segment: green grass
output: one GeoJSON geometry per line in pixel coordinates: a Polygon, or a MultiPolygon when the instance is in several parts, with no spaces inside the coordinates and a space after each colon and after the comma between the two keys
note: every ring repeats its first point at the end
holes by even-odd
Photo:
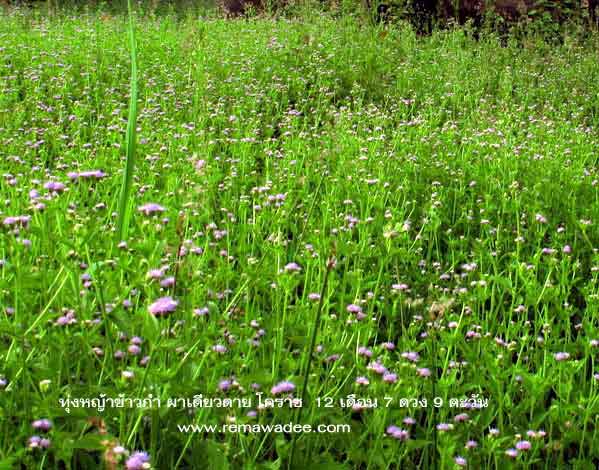
{"type": "Polygon", "coordinates": [[[119,236],[119,240],[125,241],[127,237],[131,208],[131,204],[130,197],[135,165],[135,159],[136,139],[138,84],[136,47],[134,23],[131,2],[129,0],[128,5],[129,27],[129,39],[131,62],[131,77],[130,98],[126,137],[126,163],[121,190],[119,202],[119,216],[117,224],[117,231],[119,236]]]}
{"type": "Polygon", "coordinates": [[[237,468],[456,468],[455,457],[464,456],[469,468],[595,468],[598,459],[599,372],[596,367],[599,313],[598,39],[566,36],[563,46],[550,46],[533,37],[504,47],[491,35],[476,42],[457,30],[418,39],[408,28],[396,27],[384,34],[353,19],[332,20],[323,16],[312,21],[136,19],[138,80],[132,80],[127,18],[90,15],[45,17],[15,12],[0,18],[0,375],[0,468],[109,468],[114,459],[122,469],[127,456],[113,456],[114,445],[148,452],[154,469],[237,468]],[[182,433],[176,425],[237,423],[286,424],[299,416],[302,424],[350,424],[351,433],[182,433]],[[302,410],[287,407],[257,410],[254,383],[269,398],[273,386],[285,380],[295,384],[294,396],[304,397],[302,410]],[[59,399],[101,397],[160,398],[161,407],[62,407],[59,399]],[[167,400],[201,395],[211,398],[253,398],[253,407],[186,409],[167,400]],[[125,244],[114,247],[123,210],[117,200],[129,176],[131,219],[125,244]],[[159,319],[149,313],[150,304],[167,295],[179,302],[173,314],[159,319]],[[449,407],[449,400],[477,394],[489,404],[478,411],[449,407]],[[350,395],[378,400],[378,408],[354,412],[340,405],[350,395]],[[398,381],[388,384],[372,368],[377,359],[398,381]],[[28,448],[31,435],[50,437],[49,449],[28,448]],[[410,431],[404,442],[385,434],[391,424],[410,431]],[[532,448],[511,459],[505,451],[528,439],[532,448]],[[156,202],[166,211],[146,216],[137,207],[156,202]],[[50,431],[34,430],[31,423],[43,417],[53,421],[50,431]],[[147,277],[150,270],[161,268],[167,285],[147,277]],[[427,406],[403,407],[403,399],[427,399],[427,406]],[[106,177],[71,177],[90,170],[104,170],[106,177]],[[131,165],[135,128],[138,141],[134,174],[131,165]],[[46,189],[48,181],[64,183],[64,191],[46,189]],[[327,259],[338,260],[327,279],[327,259]],[[134,336],[142,339],[139,352],[131,347],[134,336]],[[284,269],[290,262],[300,265],[299,273],[284,269]],[[452,423],[451,431],[436,430],[439,423],[452,423]],[[558,351],[570,354],[565,362],[554,359],[558,351]],[[230,380],[228,391],[218,390],[222,380],[230,380]],[[416,364],[402,353],[418,352],[416,364]],[[468,440],[478,441],[476,449],[464,449],[468,440]],[[369,385],[357,385],[357,377],[367,377],[369,385]],[[30,216],[28,223],[8,217],[30,216]],[[454,420],[465,411],[467,422],[454,420]]]}

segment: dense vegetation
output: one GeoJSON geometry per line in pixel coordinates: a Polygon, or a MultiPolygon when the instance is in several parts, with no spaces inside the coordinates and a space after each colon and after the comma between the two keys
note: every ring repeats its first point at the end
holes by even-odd
{"type": "Polygon", "coordinates": [[[599,461],[599,369],[599,311],[598,38],[567,35],[557,47],[531,35],[503,46],[492,33],[475,40],[460,30],[439,31],[422,39],[400,23],[385,29],[318,14],[300,21],[137,18],[138,83],[137,160],[129,203],[134,211],[126,241],[116,236],[128,113],[130,66],[126,18],[104,14],[50,17],[17,10],[0,19],[0,468],[259,468],[287,468],[293,453],[293,468],[595,468],[599,461]],[[238,423],[297,423],[351,425],[351,433],[185,433],[176,425],[238,423]],[[69,398],[160,398],[161,406],[64,406],[69,398]],[[253,398],[253,406],[206,407],[167,406],[169,398],[253,398]],[[303,397],[303,408],[257,408],[257,390],[265,397],[303,397]],[[347,404],[349,396],[378,399],[378,408],[347,404]]]}

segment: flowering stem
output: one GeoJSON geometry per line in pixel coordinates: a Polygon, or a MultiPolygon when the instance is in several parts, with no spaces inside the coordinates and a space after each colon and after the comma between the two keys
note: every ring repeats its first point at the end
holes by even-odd
{"type": "MultiPolygon", "coordinates": [[[[322,311],[323,304],[328,282],[330,272],[333,270],[335,264],[333,258],[330,258],[327,264],[318,306],[314,322],[309,348],[307,351],[306,367],[304,372],[301,396],[301,405],[298,409],[295,423],[300,424],[303,407],[306,395],[313,354],[315,347],[322,311]]],[[[296,438],[297,434],[293,434],[291,451],[288,466],[290,469],[292,464],[296,442],[296,438]]]]}
{"type": "MultiPolygon", "coordinates": [[[[436,332],[434,320],[431,329],[432,351],[433,362],[432,367],[432,397],[434,401],[436,393],[437,369],[437,348],[435,334],[436,332]]],[[[436,468],[437,462],[437,458],[438,434],[436,420],[436,409],[433,405],[432,410],[433,434],[433,442],[432,463],[431,468],[436,468]]]]}

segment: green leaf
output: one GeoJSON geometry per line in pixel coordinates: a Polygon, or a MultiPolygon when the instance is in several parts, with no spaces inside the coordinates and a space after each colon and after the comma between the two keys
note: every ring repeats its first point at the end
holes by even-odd
{"type": "Polygon", "coordinates": [[[73,442],[70,447],[73,449],[81,449],[95,451],[100,451],[106,448],[100,443],[108,438],[104,434],[103,436],[96,434],[88,434],[73,442]]]}
{"type": "Polygon", "coordinates": [[[17,467],[16,466],[17,457],[15,456],[10,456],[0,461],[0,470],[12,470],[17,467]]]}
{"type": "Polygon", "coordinates": [[[204,445],[205,449],[206,459],[206,468],[210,470],[228,470],[230,467],[229,463],[225,455],[218,444],[213,441],[205,441],[204,445]]]}
{"type": "Polygon", "coordinates": [[[336,462],[330,458],[315,464],[310,465],[310,470],[351,470],[351,467],[345,464],[338,462],[336,462]]]}

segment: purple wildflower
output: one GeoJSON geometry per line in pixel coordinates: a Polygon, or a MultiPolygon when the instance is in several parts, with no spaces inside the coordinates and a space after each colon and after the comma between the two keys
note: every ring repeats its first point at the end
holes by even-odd
{"type": "Polygon", "coordinates": [[[372,371],[380,375],[384,375],[387,371],[386,367],[384,367],[381,363],[377,362],[371,362],[367,367],[367,369],[372,371]]]}
{"type": "Polygon", "coordinates": [[[223,380],[219,382],[218,386],[219,390],[224,392],[225,391],[229,390],[232,384],[233,383],[229,380],[223,380]]]}
{"type": "Polygon", "coordinates": [[[133,453],[127,460],[125,464],[126,470],[144,470],[150,468],[150,464],[149,463],[150,459],[149,455],[145,452],[138,452],[133,453]]]}
{"type": "Polygon", "coordinates": [[[44,188],[52,192],[59,193],[63,192],[65,190],[65,186],[64,184],[59,182],[50,181],[44,184],[44,188]]]}
{"type": "Polygon", "coordinates": [[[383,375],[383,381],[387,383],[393,384],[397,382],[398,379],[397,374],[393,373],[388,373],[388,372],[383,375]]]}
{"type": "Polygon", "coordinates": [[[164,212],[166,209],[158,204],[154,203],[148,203],[138,207],[138,211],[142,212],[144,215],[148,216],[164,212]]]}
{"type": "Polygon", "coordinates": [[[468,440],[465,445],[465,448],[468,449],[473,449],[477,447],[478,445],[477,441],[473,440],[468,440]]]}
{"type": "Polygon", "coordinates": [[[388,435],[396,439],[403,441],[405,441],[409,439],[409,433],[408,431],[398,427],[399,426],[391,425],[387,427],[386,432],[388,435]]]}
{"type": "Polygon", "coordinates": [[[39,419],[32,422],[32,427],[37,430],[45,432],[49,431],[52,427],[52,422],[48,419],[39,419]]]}
{"type": "Polygon", "coordinates": [[[179,302],[169,296],[160,298],[152,304],[150,305],[148,309],[151,314],[157,316],[163,316],[168,314],[174,312],[179,302]]]}
{"type": "Polygon", "coordinates": [[[570,358],[570,354],[566,352],[559,352],[554,354],[554,359],[559,362],[567,360],[570,358]]]}
{"type": "Polygon", "coordinates": [[[297,272],[301,271],[301,269],[300,265],[294,262],[290,262],[292,263],[288,263],[284,268],[284,271],[287,272],[297,272]]]}
{"type": "Polygon", "coordinates": [[[29,438],[28,443],[28,447],[33,449],[34,448],[42,448],[46,449],[50,447],[51,443],[50,439],[44,438],[39,437],[41,436],[34,435],[29,438]]]}
{"type": "Polygon", "coordinates": [[[362,308],[360,306],[353,304],[349,304],[346,308],[346,309],[349,313],[353,313],[355,314],[360,313],[362,312],[362,308]]]}
{"type": "Polygon", "coordinates": [[[531,449],[531,444],[530,442],[525,440],[521,440],[516,443],[516,449],[520,451],[527,451],[531,449]]]}
{"type": "Polygon", "coordinates": [[[207,307],[203,307],[201,308],[197,308],[193,310],[193,314],[196,316],[204,316],[208,315],[209,311],[209,308],[207,307]]]}
{"type": "Polygon", "coordinates": [[[358,355],[364,356],[369,358],[372,356],[372,352],[371,350],[363,346],[358,348],[358,355]]]}
{"type": "Polygon", "coordinates": [[[448,423],[441,423],[436,426],[437,430],[442,431],[448,431],[453,429],[453,425],[448,423]]]}
{"type": "Polygon", "coordinates": [[[31,218],[30,216],[22,215],[18,216],[11,216],[4,218],[3,222],[2,222],[4,226],[10,227],[14,226],[18,226],[23,228],[27,228],[31,218]]]}
{"type": "Polygon", "coordinates": [[[294,391],[296,387],[295,386],[292,382],[288,381],[284,381],[277,384],[271,388],[271,394],[276,395],[278,395],[282,393],[287,393],[292,392],[294,391]]]}
{"type": "Polygon", "coordinates": [[[420,358],[419,354],[416,352],[405,352],[401,354],[402,357],[412,362],[417,362],[420,358]]]}
{"type": "Polygon", "coordinates": [[[409,286],[407,284],[399,283],[397,284],[393,284],[392,286],[392,290],[399,292],[408,290],[409,286]]]}

